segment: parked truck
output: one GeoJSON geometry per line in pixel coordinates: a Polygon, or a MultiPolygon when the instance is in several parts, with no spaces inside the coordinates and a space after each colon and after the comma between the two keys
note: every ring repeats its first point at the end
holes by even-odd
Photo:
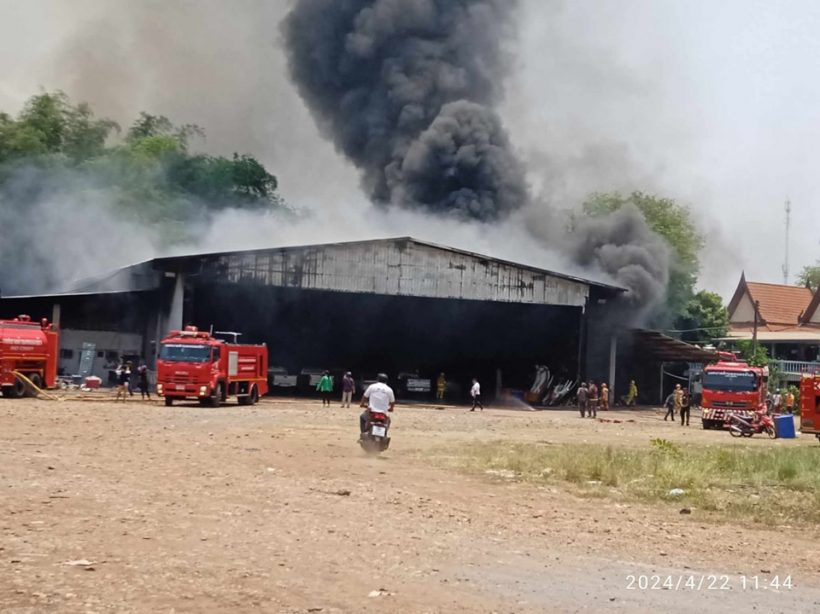
{"type": "Polygon", "coordinates": [[[811,374],[803,374],[800,383],[800,404],[801,434],[815,435],[820,441],[820,373],[816,372],[811,374]]]}
{"type": "Polygon", "coordinates": [[[720,352],[718,361],[705,367],[702,374],[702,424],[704,429],[718,429],[727,428],[731,421],[730,416],[734,414],[747,419],[752,419],[755,412],[765,407],[767,403],[768,367],[755,367],[727,352],[720,352]]]}
{"type": "Polygon", "coordinates": [[[54,388],[56,383],[59,343],[59,331],[45,318],[37,322],[27,315],[20,315],[12,320],[0,320],[0,388],[4,397],[19,398],[33,391],[16,373],[21,374],[39,388],[54,388]]]}
{"type": "Polygon", "coordinates": [[[268,392],[268,351],[265,345],[231,343],[188,325],[183,331],[172,331],[161,342],[157,365],[157,394],[163,398],[168,407],[178,400],[195,399],[202,405],[216,407],[234,397],[240,405],[252,405],[268,392]]]}

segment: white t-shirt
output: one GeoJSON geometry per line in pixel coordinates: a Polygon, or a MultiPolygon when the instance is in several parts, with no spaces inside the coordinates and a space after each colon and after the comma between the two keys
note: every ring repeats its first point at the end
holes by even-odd
{"type": "Polygon", "coordinates": [[[472,397],[475,397],[480,395],[480,384],[476,381],[472,386],[471,391],[470,393],[472,397]]]}
{"type": "Polygon", "coordinates": [[[393,390],[386,384],[379,382],[370,385],[364,393],[364,397],[369,400],[369,411],[385,413],[390,409],[390,404],[395,402],[393,390]]]}

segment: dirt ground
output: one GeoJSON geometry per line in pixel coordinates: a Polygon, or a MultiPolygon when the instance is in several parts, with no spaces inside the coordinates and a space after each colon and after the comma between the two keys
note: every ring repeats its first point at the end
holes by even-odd
{"type": "Polygon", "coordinates": [[[718,521],[697,512],[683,516],[673,507],[632,505],[577,497],[561,489],[465,475],[432,462],[430,451],[464,441],[503,440],[645,444],[652,436],[676,441],[755,446],[819,445],[809,436],[796,441],[736,440],[723,433],[666,423],[657,411],[607,412],[605,423],[582,419],[570,411],[529,412],[492,409],[471,414],[463,408],[397,407],[391,449],[379,458],[365,456],[356,445],[358,411],[303,400],[269,399],[254,407],[177,405],[169,409],[156,403],[0,400],[0,612],[46,612],[657,612],[820,612],[820,532],[817,526],[766,527],[718,521]],[[794,587],[776,589],[764,585],[788,575],[794,587]],[[673,587],[661,587],[668,576],[673,587]]]}

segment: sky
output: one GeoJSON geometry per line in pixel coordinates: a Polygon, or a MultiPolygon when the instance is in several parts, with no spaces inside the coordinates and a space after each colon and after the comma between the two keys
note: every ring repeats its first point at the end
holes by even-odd
{"type": "MultiPolygon", "coordinates": [[[[820,258],[820,174],[813,169],[820,145],[820,37],[820,5],[807,0],[785,2],[752,0],[587,1],[521,0],[517,40],[507,42],[513,61],[500,114],[528,168],[529,178],[539,196],[561,207],[575,206],[592,191],[639,190],[676,199],[690,207],[707,242],[699,285],[729,297],[742,270],[750,280],[780,283],[785,252],[784,201],[792,200],[790,263],[792,281],[801,267],[820,258]]],[[[289,201],[337,224],[343,236],[352,212],[368,210],[355,169],[324,139],[289,80],[278,25],[290,6],[286,0],[26,0],[0,0],[0,110],[15,113],[30,94],[61,88],[73,98],[91,103],[98,112],[126,124],[141,110],[167,115],[177,122],[204,125],[208,136],[202,147],[225,155],[236,150],[257,156],[279,178],[282,195],[289,201]]],[[[396,222],[374,217],[373,224],[389,226],[381,235],[403,235],[401,215],[396,222]]],[[[434,230],[414,227],[412,234],[438,239],[434,230]]]]}

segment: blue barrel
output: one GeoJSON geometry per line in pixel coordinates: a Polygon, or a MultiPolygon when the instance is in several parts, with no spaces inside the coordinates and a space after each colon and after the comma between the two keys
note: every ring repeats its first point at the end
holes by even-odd
{"type": "Polygon", "coordinates": [[[784,415],[779,415],[774,417],[775,428],[776,436],[779,438],[789,439],[796,438],[793,415],[789,414],[784,415]]]}

